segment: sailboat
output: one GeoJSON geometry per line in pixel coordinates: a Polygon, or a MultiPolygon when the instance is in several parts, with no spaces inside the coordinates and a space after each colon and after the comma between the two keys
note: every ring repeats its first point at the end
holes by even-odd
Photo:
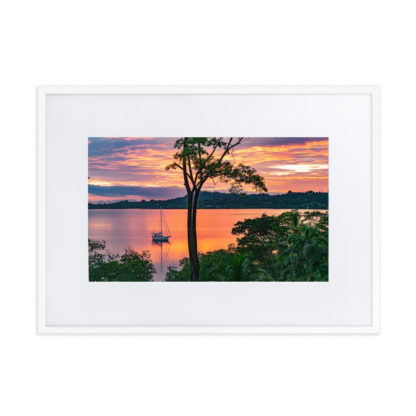
{"type": "Polygon", "coordinates": [[[160,206],[160,232],[153,232],[152,235],[152,240],[155,242],[169,242],[169,238],[171,237],[169,229],[166,221],[163,214],[162,208],[160,206]],[[164,234],[163,225],[165,225],[165,228],[166,234],[164,234]]]}

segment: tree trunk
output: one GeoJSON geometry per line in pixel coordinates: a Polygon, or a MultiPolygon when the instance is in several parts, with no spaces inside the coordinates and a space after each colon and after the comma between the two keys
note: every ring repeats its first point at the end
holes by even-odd
{"type": "Polygon", "coordinates": [[[199,281],[199,262],[197,249],[196,228],[196,215],[194,221],[194,213],[195,193],[191,192],[188,196],[187,222],[188,240],[188,247],[190,264],[191,272],[191,281],[199,281]]]}
{"type": "Polygon", "coordinates": [[[195,280],[199,280],[200,268],[200,266],[198,254],[197,233],[197,227],[196,223],[197,215],[197,207],[200,190],[196,190],[194,195],[192,207],[192,217],[191,221],[192,235],[194,246],[194,252],[196,253],[195,260],[195,272],[196,270],[195,276],[195,280]]]}

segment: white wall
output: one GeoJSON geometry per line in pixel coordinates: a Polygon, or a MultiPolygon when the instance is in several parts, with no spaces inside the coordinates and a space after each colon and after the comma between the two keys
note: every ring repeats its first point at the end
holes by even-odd
{"type": "Polygon", "coordinates": [[[35,1],[2,1],[0,8],[0,51],[1,177],[0,254],[2,267],[0,297],[1,342],[0,367],[0,412],[5,415],[212,415],[325,415],[415,414],[414,392],[416,295],[414,197],[416,67],[414,49],[415,28],[411,1],[318,0],[268,1],[132,1],[74,0],[70,2],[39,0],[35,1]],[[382,86],[383,195],[382,334],[378,336],[291,336],[261,337],[224,336],[218,337],[153,336],[36,336],[35,329],[35,144],[36,121],[35,86],[39,84],[265,84],[295,85],[314,84],[374,84],[382,86]]]}

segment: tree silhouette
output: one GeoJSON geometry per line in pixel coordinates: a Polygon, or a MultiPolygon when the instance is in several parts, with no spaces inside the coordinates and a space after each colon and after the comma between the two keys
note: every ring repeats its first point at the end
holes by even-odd
{"type": "Polygon", "coordinates": [[[256,191],[268,192],[263,177],[257,174],[255,169],[242,164],[237,164],[225,158],[235,147],[241,144],[243,138],[184,137],[176,140],[174,147],[177,151],[174,156],[174,161],[165,169],[182,169],[184,183],[187,193],[187,227],[188,247],[191,270],[191,281],[199,281],[199,263],[197,247],[196,221],[199,195],[205,182],[209,179],[231,184],[230,192],[242,193],[244,184],[251,184],[256,191]]]}

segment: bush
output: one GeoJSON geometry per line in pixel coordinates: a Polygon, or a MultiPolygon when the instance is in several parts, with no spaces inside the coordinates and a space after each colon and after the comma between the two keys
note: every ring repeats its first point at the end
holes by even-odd
{"type": "Polygon", "coordinates": [[[284,281],[328,281],[328,214],[316,211],[301,213],[293,209],[276,217],[264,215],[258,218],[238,222],[233,229],[233,234],[239,235],[237,242],[237,251],[248,254],[255,260],[257,260],[268,273],[273,276],[273,280],[284,281]]]}
{"type": "Polygon", "coordinates": [[[101,240],[93,240],[89,239],[89,281],[152,281],[155,270],[150,258],[150,253],[146,251],[140,253],[130,248],[125,249],[123,255],[106,253],[101,252],[105,249],[105,241],[101,240]]]}
{"type": "MultiPolygon", "coordinates": [[[[228,250],[220,250],[209,252],[205,254],[199,254],[200,268],[200,281],[266,281],[271,279],[267,272],[257,264],[247,255],[238,253],[232,248],[228,250]]],[[[188,257],[180,260],[180,270],[170,267],[166,275],[166,281],[190,281],[190,266],[188,257]]]]}

